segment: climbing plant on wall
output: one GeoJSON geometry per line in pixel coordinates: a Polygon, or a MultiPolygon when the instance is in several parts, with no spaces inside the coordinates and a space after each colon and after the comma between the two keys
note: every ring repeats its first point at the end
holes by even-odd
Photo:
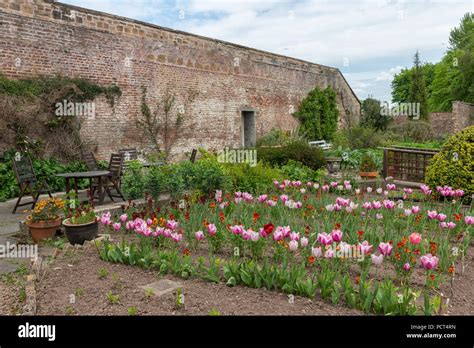
{"type": "Polygon", "coordinates": [[[121,96],[121,89],[115,85],[106,87],[98,85],[85,79],[61,77],[38,77],[18,80],[10,79],[0,75],[0,132],[2,136],[0,143],[0,151],[14,148],[18,150],[34,152],[35,158],[43,154],[63,160],[80,159],[82,143],[79,133],[81,123],[79,117],[66,117],[56,114],[57,104],[65,102],[70,103],[79,103],[90,102],[100,95],[104,95],[109,104],[113,107],[117,98],[121,96]]]}
{"type": "Polygon", "coordinates": [[[307,97],[303,99],[297,111],[293,114],[301,122],[301,131],[307,134],[307,137],[312,140],[318,140],[322,139],[327,140],[331,140],[335,131],[337,130],[337,124],[339,111],[338,110],[336,100],[336,93],[330,86],[323,90],[317,87],[310,91],[307,97]]]}

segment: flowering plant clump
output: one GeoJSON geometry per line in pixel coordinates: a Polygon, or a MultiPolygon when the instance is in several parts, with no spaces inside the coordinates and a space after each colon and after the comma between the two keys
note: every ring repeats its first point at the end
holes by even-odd
{"type": "Polygon", "coordinates": [[[48,199],[38,201],[35,206],[31,213],[27,218],[30,221],[34,222],[45,221],[49,221],[58,219],[60,214],[64,207],[64,201],[58,198],[53,197],[48,199]]]}
{"type": "MultiPolygon", "coordinates": [[[[264,192],[224,192],[219,190],[210,196],[183,199],[179,204],[158,208],[150,200],[144,208],[130,207],[118,217],[108,212],[101,214],[100,221],[106,228],[131,238],[114,245],[108,242],[100,249],[101,259],[156,269],[187,277],[193,276],[215,282],[225,281],[230,287],[239,284],[313,297],[316,293],[336,304],[342,299],[348,305],[370,313],[401,314],[430,313],[434,312],[429,290],[425,295],[425,308],[419,310],[416,300],[419,294],[412,282],[412,274],[427,275],[430,289],[445,277],[451,277],[454,263],[458,261],[458,254],[465,255],[473,229],[474,219],[459,202],[441,205],[428,195],[418,203],[391,198],[424,194],[430,189],[401,189],[392,184],[385,187],[361,189],[349,181],[320,183],[284,180],[275,182],[264,192]],[[389,278],[393,273],[400,281],[389,278]],[[355,279],[353,269],[359,270],[355,279]]],[[[462,193],[458,190],[452,190],[457,196],[462,193]]]]}

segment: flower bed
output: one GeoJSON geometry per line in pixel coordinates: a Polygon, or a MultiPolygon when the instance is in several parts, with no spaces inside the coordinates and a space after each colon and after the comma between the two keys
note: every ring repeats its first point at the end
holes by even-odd
{"type": "Polygon", "coordinates": [[[101,223],[118,233],[126,233],[121,243],[113,244],[107,241],[99,245],[100,257],[104,260],[155,269],[162,273],[171,273],[183,278],[198,277],[215,283],[224,282],[230,286],[243,285],[310,297],[318,296],[335,304],[341,303],[368,313],[387,314],[434,314],[443,312],[448,299],[437,291],[440,285],[453,278],[456,263],[461,263],[462,270],[474,222],[471,209],[466,213],[460,202],[464,192],[446,187],[437,190],[445,199],[442,205],[432,199],[432,192],[425,186],[418,192],[407,189],[401,193],[393,183],[384,189],[373,190],[368,188],[362,192],[347,181],[340,183],[334,182],[324,185],[288,181],[276,182],[266,193],[255,197],[245,191],[227,195],[218,190],[214,197],[188,197],[165,209],[155,208],[152,201],[144,208],[129,207],[125,213],[114,219],[110,213],[103,213],[101,223]],[[388,197],[400,195],[407,199],[420,194],[424,198],[416,205],[403,201],[393,201],[388,197]]]}

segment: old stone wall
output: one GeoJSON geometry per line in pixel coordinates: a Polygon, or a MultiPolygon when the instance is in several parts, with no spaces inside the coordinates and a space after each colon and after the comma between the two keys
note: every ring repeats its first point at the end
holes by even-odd
{"type": "Polygon", "coordinates": [[[474,124],[474,104],[458,101],[454,101],[452,104],[452,112],[448,112],[430,113],[429,117],[431,117],[429,121],[432,127],[435,134],[442,135],[450,135],[456,133],[464,128],[474,124]]]}
{"type": "Polygon", "coordinates": [[[310,90],[316,86],[322,87],[331,86],[337,91],[341,128],[359,122],[361,104],[338,69],[332,68],[204,37],[173,30],[125,18],[45,0],[0,0],[0,73],[10,78],[23,78],[41,75],[50,76],[59,75],[85,78],[102,85],[117,84],[124,93],[112,109],[103,97],[96,99],[96,117],[84,119],[81,135],[103,159],[117,149],[127,147],[146,147],[149,143],[137,121],[140,114],[141,88],[148,88],[147,101],[152,109],[168,92],[176,95],[175,108],[184,113],[184,122],[173,148],[173,153],[182,153],[199,146],[217,150],[225,146],[242,147],[242,110],[254,110],[257,138],[275,127],[287,130],[294,128],[298,124],[291,114],[310,90]]]}

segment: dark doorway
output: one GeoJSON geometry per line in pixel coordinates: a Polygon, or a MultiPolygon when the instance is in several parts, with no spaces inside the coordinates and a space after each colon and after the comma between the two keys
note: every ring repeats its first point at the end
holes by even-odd
{"type": "Polygon", "coordinates": [[[243,132],[242,136],[243,140],[243,144],[245,148],[250,148],[255,147],[256,143],[256,136],[255,115],[255,111],[242,111],[242,126],[243,132]]]}

